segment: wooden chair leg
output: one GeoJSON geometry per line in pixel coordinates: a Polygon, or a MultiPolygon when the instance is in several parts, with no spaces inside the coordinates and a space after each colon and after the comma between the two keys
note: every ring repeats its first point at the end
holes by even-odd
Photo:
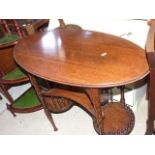
{"type": "Polygon", "coordinates": [[[8,110],[12,113],[15,118],[16,114],[12,111],[12,107],[11,106],[13,103],[14,102],[11,96],[6,89],[2,86],[1,89],[3,95],[6,96],[6,97],[10,103],[10,104],[7,103],[6,105],[8,110]]]}
{"type": "Polygon", "coordinates": [[[8,110],[11,112],[14,117],[16,117],[16,114],[12,111],[11,107],[12,106],[7,103],[6,105],[8,110]]]}

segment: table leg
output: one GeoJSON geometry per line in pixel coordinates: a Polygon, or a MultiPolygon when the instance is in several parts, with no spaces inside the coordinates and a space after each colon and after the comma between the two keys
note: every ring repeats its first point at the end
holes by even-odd
{"type": "Polygon", "coordinates": [[[86,90],[86,91],[90,99],[93,104],[96,115],[96,118],[99,131],[99,134],[103,134],[103,119],[101,106],[100,99],[100,89],[94,88],[89,88],[87,89],[86,90]]]}
{"type": "Polygon", "coordinates": [[[43,98],[41,94],[41,89],[38,84],[35,77],[29,74],[29,79],[30,77],[31,82],[34,87],[39,98],[42,103],[43,107],[44,107],[44,111],[48,119],[52,125],[55,132],[56,131],[58,130],[55,124],[52,116],[50,112],[50,111],[47,106],[44,102],[43,98]]]}
{"type": "Polygon", "coordinates": [[[155,72],[151,72],[150,77],[149,85],[147,86],[149,86],[148,91],[148,102],[149,100],[148,105],[148,114],[147,127],[145,135],[146,134],[153,134],[154,129],[155,113],[155,96],[154,92],[155,86],[155,77],[154,79],[155,75],[155,72]]]}
{"type": "Polygon", "coordinates": [[[154,126],[155,114],[155,104],[154,103],[150,101],[148,107],[148,118],[147,122],[146,133],[144,134],[151,135],[152,135],[154,130],[154,126]]]}

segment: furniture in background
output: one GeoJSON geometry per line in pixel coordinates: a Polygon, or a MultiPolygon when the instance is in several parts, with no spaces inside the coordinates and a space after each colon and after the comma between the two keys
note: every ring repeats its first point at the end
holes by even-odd
{"type": "Polygon", "coordinates": [[[61,28],[62,29],[64,28],[67,29],[65,28],[70,29],[82,29],[79,25],[73,24],[65,24],[64,20],[62,19],[58,19],[60,26],[55,29],[57,29],[61,28]]]}
{"type": "Polygon", "coordinates": [[[2,94],[6,97],[9,102],[8,104],[7,102],[7,108],[11,111],[14,116],[16,112],[31,112],[42,109],[42,107],[41,103],[36,95],[34,90],[32,87],[26,91],[16,99],[13,98],[9,91],[10,89],[11,88],[15,86],[19,86],[30,82],[29,78],[25,72],[19,67],[18,67],[14,61],[13,56],[13,50],[15,45],[17,44],[19,38],[20,37],[13,34],[4,34],[6,35],[2,38],[0,38],[0,55],[1,59],[0,64],[0,90],[2,94]]]}
{"type": "Polygon", "coordinates": [[[19,36],[19,38],[22,38],[26,36],[24,29],[19,25],[16,19],[0,19],[0,24],[3,29],[3,30],[5,33],[6,34],[15,34],[19,36]]]}
{"type": "Polygon", "coordinates": [[[33,34],[37,32],[42,31],[48,27],[49,21],[48,19],[0,19],[0,22],[3,27],[3,28],[6,34],[7,33],[12,33],[10,34],[14,33],[16,34],[21,38],[25,37],[25,36],[33,34]]]}
{"type": "Polygon", "coordinates": [[[146,42],[146,52],[149,68],[150,72],[149,76],[148,80],[149,78],[148,91],[148,102],[149,100],[148,109],[148,114],[147,127],[146,134],[153,134],[155,131],[154,125],[155,117],[155,20],[151,20],[147,22],[150,27],[148,33],[148,34],[146,42]]]}
{"type": "Polygon", "coordinates": [[[26,24],[23,24],[23,26],[26,30],[29,35],[31,35],[37,32],[41,31],[45,31],[49,24],[49,19],[39,19],[33,20],[35,19],[28,19],[26,24]]]}
{"type": "MultiPolygon", "coordinates": [[[[11,87],[17,86],[24,85],[22,84],[30,83],[29,77],[27,76],[26,72],[22,70],[19,66],[16,65],[13,58],[13,51],[14,47],[21,38],[26,37],[26,36],[32,34],[28,31],[27,27],[22,26],[26,23],[26,24],[30,25],[30,23],[28,24],[29,20],[24,19],[26,20],[6,19],[1,19],[0,22],[0,27],[1,25],[0,32],[1,37],[0,40],[0,55],[1,59],[0,64],[0,89],[3,94],[8,100],[11,103],[7,103],[7,108],[12,112],[15,117],[15,112],[31,112],[39,110],[43,107],[40,101],[36,95],[34,89],[31,87],[27,90],[21,95],[18,96],[18,98],[14,99],[12,95],[11,95],[9,91],[11,87]]],[[[31,28],[34,32],[35,33],[48,26],[48,20],[41,19],[36,21],[30,20],[33,21],[31,28]]]]}
{"type": "Polygon", "coordinates": [[[119,102],[112,102],[102,105],[101,104],[101,91],[102,89],[120,86],[135,82],[145,77],[148,73],[148,66],[144,50],[135,44],[122,38],[114,36],[109,34],[79,29],[57,29],[44,33],[38,33],[20,41],[15,48],[14,53],[14,57],[16,61],[22,68],[28,72],[32,83],[39,97],[43,103],[45,111],[48,111],[48,115],[55,130],[57,129],[52,119],[49,114],[49,111],[60,112],[65,107],[67,111],[72,105],[72,101],[84,109],[89,113],[93,120],[95,130],[100,134],[128,134],[132,131],[134,124],[134,115],[131,109],[126,104],[119,102]],[[41,80],[47,81],[47,86],[42,86],[41,80]],[[24,48],[25,45],[28,48],[24,48]]]}
{"type": "MultiPolygon", "coordinates": [[[[42,31],[46,31],[46,29],[48,29],[49,24],[50,20],[48,19],[27,19],[25,23],[23,21],[23,25],[21,22],[22,26],[22,28],[24,28],[29,35],[31,35],[37,32],[42,31]]],[[[58,19],[59,23],[59,27],[55,28],[57,29],[61,29],[59,28],[64,29],[68,28],[71,29],[83,29],[79,26],[74,24],[65,24],[64,20],[62,19],[58,19]]],[[[51,21],[52,23],[52,20],[51,21]]]]}

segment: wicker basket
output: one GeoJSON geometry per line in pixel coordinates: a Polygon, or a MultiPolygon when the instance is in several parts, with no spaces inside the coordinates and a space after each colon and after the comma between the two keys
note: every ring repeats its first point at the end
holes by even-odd
{"type": "Polygon", "coordinates": [[[72,101],[69,100],[65,98],[61,97],[44,97],[44,101],[50,111],[54,113],[61,113],[66,111],[70,109],[73,105],[72,101]]]}

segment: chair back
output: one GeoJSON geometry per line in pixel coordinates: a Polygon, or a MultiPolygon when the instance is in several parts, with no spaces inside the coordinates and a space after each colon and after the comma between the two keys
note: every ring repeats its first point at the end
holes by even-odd
{"type": "Polygon", "coordinates": [[[23,27],[20,26],[16,19],[0,19],[0,23],[3,28],[6,34],[7,33],[16,34],[21,38],[26,36],[26,34],[23,27]]]}
{"type": "Polygon", "coordinates": [[[27,20],[27,26],[25,26],[25,28],[29,36],[30,35],[40,31],[43,31],[48,27],[49,23],[49,19],[35,19],[37,20],[33,19],[35,20],[31,19],[33,20],[27,20]]]}

